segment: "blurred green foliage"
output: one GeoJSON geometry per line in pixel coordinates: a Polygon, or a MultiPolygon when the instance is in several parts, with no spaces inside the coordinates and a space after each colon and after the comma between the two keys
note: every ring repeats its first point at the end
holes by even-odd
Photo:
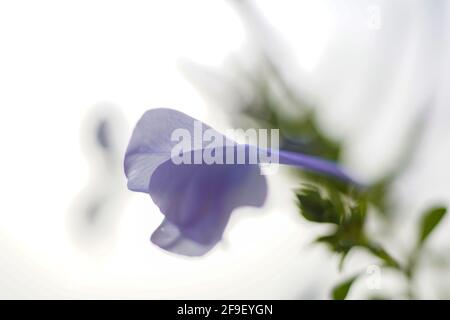
{"type": "Polygon", "coordinates": [[[420,234],[418,241],[418,247],[423,245],[425,241],[436,227],[441,221],[448,210],[444,207],[434,207],[427,210],[424,214],[421,221],[419,234],[420,234]]]}
{"type": "MultiPolygon", "coordinates": [[[[425,212],[418,229],[417,245],[409,255],[405,262],[401,263],[389,254],[387,250],[367,235],[366,222],[368,214],[376,213],[388,220],[395,207],[391,196],[392,185],[407,167],[414,155],[421,135],[423,134],[426,117],[420,115],[413,126],[400,158],[387,173],[371,183],[365,183],[364,187],[350,184],[327,176],[295,169],[290,169],[299,182],[299,187],[295,192],[300,215],[311,223],[328,224],[333,226],[332,231],[317,238],[314,242],[328,246],[329,250],[342,256],[338,268],[342,269],[347,255],[355,247],[362,248],[380,260],[380,266],[394,269],[408,280],[407,298],[415,298],[412,286],[419,257],[424,243],[442,220],[446,212],[446,207],[432,207],[425,212]]],[[[346,142],[329,136],[318,124],[315,105],[305,99],[287,83],[278,69],[276,61],[272,61],[263,45],[257,49],[255,57],[259,62],[258,67],[251,71],[237,67],[236,71],[239,75],[239,85],[231,85],[219,77],[207,80],[214,75],[198,68],[197,72],[203,73],[201,88],[208,90],[208,82],[222,84],[233,97],[226,99],[233,102],[229,107],[232,122],[242,128],[279,128],[281,149],[317,156],[339,163],[346,142]]],[[[251,27],[251,32],[265,33],[268,25],[257,25],[265,22],[261,17],[257,17],[251,6],[243,5],[247,1],[233,1],[237,10],[246,10],[242,16],[251,27]]],[[[333,299],[346,299],[352,285],[358,280],[358,274],[337,284],[332,290],[331,295],[333,299]]],[[[255,38],[261,37],[260,33],[255,38]]]]}
{"type": "Polygon", "coordinates": [[[332,299],[335,300],[345,300],[350,290],[352,285],[355,281],[357,278],[357,276],[354,276],[344,281],[340,283],[339,283],[333,288],[332,293],[332,299]]]}

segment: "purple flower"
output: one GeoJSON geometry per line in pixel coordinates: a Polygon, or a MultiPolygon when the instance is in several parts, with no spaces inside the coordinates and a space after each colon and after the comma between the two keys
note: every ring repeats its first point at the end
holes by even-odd
{"type": "MultiPolygon", "coordinates": [[[[211,130],[216,137],[223,137],[228,144],[221,149],[215,148],[213,154],[223,150],[224,163],[227,150],[236,153],[240,150],[246,149],[246,161],[250,150],[255,150],[270,155],[276,155],[280,163],[298,167],[350,181],[350,177],[333,163],[322,159],[297,153],[258,148],[250,145],[237,144],[206,125],[180,112],[169,109],[154,109],[146,112],[138,122],[134,130],[125,155],[124,167],[128,182],[127,186],[132,191],[148,193],[165,217],[162,223],[154,232],[150,238],[153,243],[168,251],[189,256],[199,256],[205,254],[220,241],[233,209],[243,206],[261,207],[264,203],[267,193],[267,185],[265,176],[261,175],[259,165],[247,160],[245,164],[176,164],[172,151],[177,144],[172,138],[173,132],[178,129],[184,129],[195,136],[194,132],[199,123],[202,131],[211,130]]],[[[203,142],[199,145],[192,141],[193,148],[187,156],[191,159],[208,150],[208,145],[203,142]]]]}

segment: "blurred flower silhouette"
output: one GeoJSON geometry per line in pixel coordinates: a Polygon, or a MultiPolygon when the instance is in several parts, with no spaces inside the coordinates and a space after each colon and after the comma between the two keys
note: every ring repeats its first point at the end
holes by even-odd
{"type": "Polygon", "coordinates": [[[78,195],[71,207],[68,222],[72,235],[76,243],[81,245],[85,249],[94,249],[98,248],[102,250],[113,242],[118,218],[125,203],[126,195],[123,191],[123,176],[121,172],[121,155],[125,145],[124,136],[125,126],[123,116],[118,107],[108,103],[99,103],[91,108],[83,124],[81,142],[91,169],[90,179],[87,184],[78,195]]]}
{"type": "MultiPolygon", "coordinates": [[[[197,256],[205,254],[220,240],[233,209],[243,206],[262,207],[267,193],[267,184],[264,176],[260,174],[259,164],[265,163],[261,156],[256,164],[247,161],[243,164],[174,164],[171,151],[177,143],[170,138],[175,129],[184,129],[193,134],[196,120],[180,112],[169,109],[154,109],[146,112],[136,125],[126,152],[124,163],[125,173],[128,179],[128,188],[133,191],[148,193],[166,218],[151,237],[151,241],[165,250],[188,256],[197,256]]],[[[238,144],[215,131],[215,136],[220,136],[227,140],[227,146],[216,148],[232,148],[233,156],[240,150],[244,150],[247,158],[250,150],[257,151],[259,156],[262,152],[276,154],[280,164],[286,164],[333,177],[345,182],[356,183],[335,164],[323,159],[292,152],[264,149],[247,144],[238,144]]],[[[193,153],[202,152],[208,147],[203,143],[199,149],[187,151],[193,153]]],[[[205,124],[201,124],[204,130],[214,130],[205,124]]],[[[228,149],[221,154],[227,155],[228,149]]]]}

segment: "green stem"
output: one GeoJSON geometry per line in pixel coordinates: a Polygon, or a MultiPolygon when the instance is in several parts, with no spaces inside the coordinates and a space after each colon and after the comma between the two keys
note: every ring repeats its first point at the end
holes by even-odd
{"type": "Polygon", "coordinates": [[[370,252],[379,258],[385,263],[387,267],[390,267],[395,269],[404,273],[405,271],[401,266],[399,262],[388,253],[388,252],[378,245],[372,242],[366,241],[361,245],[365,248],[370,252]]]}
{"type": "Polygon", "coordinates": [[[391,267],[399,272],[404,276],[407,281],[407,288],[406,292],[407,298],[412,300],[417,298],[414,292],[414,279],[419,251],[417,249],[411,254],[407,264],[404,267],[384,249],[378,245],[370,241],[367,240],[361,245],[365,248],[370,252],[379,258],[384,262],[387,267],[391,267]]]}

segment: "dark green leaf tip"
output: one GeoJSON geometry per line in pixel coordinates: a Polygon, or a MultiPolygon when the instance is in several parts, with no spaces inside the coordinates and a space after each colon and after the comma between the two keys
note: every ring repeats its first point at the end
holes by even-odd
{"type": "Polygon", "coordinates": [[[423,244],[433,231],[439,224],[441,222],[447,211],[447,207],[434,207],[427,210],[422,217],[420,224],[419,238],[418,242],[418,246],[421,246],[423,244]]]}
{"type": "Polygon", "coordinates": [[[342,282],[337,284],[333,289],[332,292],[332,296],[333,300],[345,300],[351,288],[351,287],[357,278],[357,276],[354,276],[342,282]]]}

